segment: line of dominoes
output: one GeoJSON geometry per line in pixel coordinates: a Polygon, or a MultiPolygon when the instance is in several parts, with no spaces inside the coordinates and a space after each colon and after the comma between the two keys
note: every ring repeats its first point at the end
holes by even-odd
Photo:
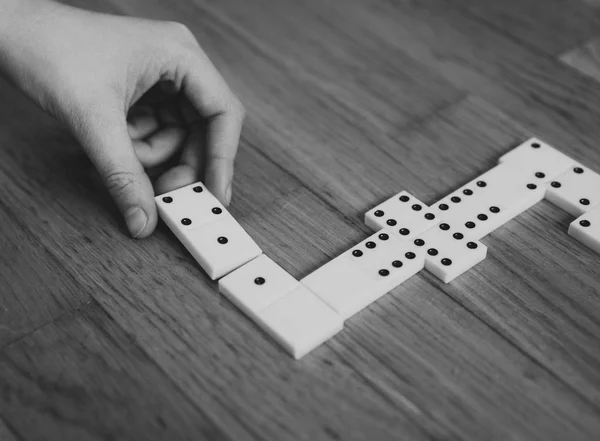
{"type": "Polygon", "coordinates": [[[156,197],[159,215],[212,279],[219,279],[219,291],[298,359],[342,330],[345,321],[424,268],[447,283],[485,259],[488,248],[479,240],[545,198],[577,218],[569,226],[568,234],[600,253],[600,175],[587,168],[540,140],[530,139],[501,157],[498,165],[429,207],[407,192],[401,192],[366,213],[364,222],[376,232],[301,280],[297,280],[268,257],[202,183],[196,183],[156,197]]]}

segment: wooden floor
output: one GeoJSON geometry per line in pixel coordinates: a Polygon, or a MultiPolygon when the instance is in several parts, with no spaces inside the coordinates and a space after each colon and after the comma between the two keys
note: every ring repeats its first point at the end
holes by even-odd
{"type": "MultiPolygon", "coordinates": [[[[0,83],[0,440],[61,440],[401,440],[597,440],[600,435],[600,257],[565,234],[572,217],[544,201],[483,240],[490,247],[487,259],[449,285],[423,271],[347,322],[344,332],[296,363],[224,298],[164,226],[146,241],[130,240],[112,202],[91,176],[91,167],[70,135],[6,84],[0,83]]],[[[600,49],[600,2],[588,0],[277,0],[70,0],[72,4],[96,10],[185,22],[247,106],[248,114],[239,153],[232,210],[266,253],[296,277],[302,277],[365,236],[363,212],[404,188],[429,204],[491,167],[500,155],[533,134],[600,172],[600,49]]]]}

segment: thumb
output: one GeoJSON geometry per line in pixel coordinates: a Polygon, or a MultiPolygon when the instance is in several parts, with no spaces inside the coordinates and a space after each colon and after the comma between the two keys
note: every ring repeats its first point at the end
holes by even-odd
{"type": "Polygon", "coordinates": [[[129,232],[133,238],[142,238],[151,234],[155,228],[157,221],[157,217],[153,187],[135,153],[128,131],[125,114],[121,111],[109,108],[97,109],[91,114],[78,119],[78,123],[72,125],[72,130],[98,171],[105,185],[125,219],[129,232]]]}

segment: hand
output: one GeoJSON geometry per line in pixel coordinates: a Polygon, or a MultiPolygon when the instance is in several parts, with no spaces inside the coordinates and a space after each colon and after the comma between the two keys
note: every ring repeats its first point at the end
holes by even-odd
{"type": "Polygon", "coordinates": [[[152,183],[147,173],[175,157],[177,162],[161,174],[156,183],[159,194],[201,179],[222,203],[229,205],[234,162],[244,115],[244,109],[186,27],[178,23],[162,22],[94,13],[47,1],[21,0],[0,0],[0,5],[15,3],[9,26],[0,31],[0,70],[42,108],[68,126],[95,166],[124,217],[131,235],[137,238],[147,237],[154,230],[157,220],[152,183]]]}

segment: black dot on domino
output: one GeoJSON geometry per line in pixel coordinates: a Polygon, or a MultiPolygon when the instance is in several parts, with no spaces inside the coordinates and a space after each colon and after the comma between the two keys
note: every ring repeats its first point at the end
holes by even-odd
{"type": "Polygon", "coordinates": [[[435,215],[432,213],[426,213],[424,217],[426,218],[424,219],[431,220],[435,219],[435,215]]]}
{"type": "Polygon", "coordinates": [[[188,218],[183,218],[181,221],[182,224],[186,226],[188,226],[193,222],[188,218]]]}
{"type": "Polygon", "coordinates": [[[441,261],[441,263],[445,266],[450,266],[452,263],[451,259],[447,258],[443,258],[441,261]]]}
{"type": "Polygon", "coordinates": [[[584,172],[583,168],[579,167],[575,167],[573,170],[574,172],[578,174],[582,174],[584,172]]]}
{"type": "Polygon", "coordinates": [[[482,221],[486,221],[488,218],[488,216],[484,214],[479,214],[477,217],[478,219],[482,221]]]}
{"type": "Polygon", "coordinates": [[[222,236],[217,239],[217,241],[218,243],[223,245],[228,243],[228,239],[226,237],[222,236]]]}
{"type": "Polygon", "coordinates": [[[379,275],[384,276],[384,277],[389,275],[389,270],[385,269],[381,269],[378,271],[379,275]]]}
{"type": "Polygon", "coordinates": [[[450,229],[450,225],[446,223],[441,223],[439,226],[440,229],[444,231],[446,231],[450,229]]]}
{"type": "Polygon", "coordinates": [[[415,239],[414,242],[415,245],[419,246],[423,246],[425,243],[426,242],[422,239],[415,239]]]}
{"type": "Polygon", "coordinates": [[[399,231],[400,234],[405,236],[410,234],[410,230],[406,228],[401,228],[399,231]]]}
{"type": "Polygon", "coordinates": [[[482,187],[486,187],[487,183],[484,181],[478,181],[477,184],[477,186],[482,187]]]}
{"type": "Polygon", "coordinates": [[[561,187],[561,183],[557,181],[553,181],[551,184],[552,187],[555,188],[559,188],[561,187]]]}
{"type": "Polygon", "coordinates": [[[361,257],[363,254],[364,253],[360,250],[353,250],[352,255],[355,257],[361,257]]]}
{"type": "Polygon", "coordinates": [[[262,277],[258,277],[254,279],[254,283],[257,285],[262,285],[267,281],[262,277]]]}
{"type": "Polygon", "coordinates": [[[397,223],[398,222],[394,219],[388,219],[386,222],[387,225],[390,226],[395,226],[397,223]]]}
{"type": "Polygon", "coordinates": [[[540,148],[540,144],[536,142],[535,142],[531,144],[531,147],[536,149],[540,148]]]}
{"type": "Polygon", "coordinates": [[[365,244],[365,245],[368,249],[372,249],[376,247],[376,246],[375,242],[370,241],[365,244]]]}
{"type": "Polygon", "coordinates": [[[588,227],[592,224],[587,220],[582,220],[579,222],[582,227],[588,227]]]}
{"type": "Polygon", "coordinates": [[[473,191],[469,189],[465,189],[464,191],[463,189],[463,194],[467,195],[468,196],[473,195],[473,191]]]}
{"type": "Polygon", "coordinates": [[[438,254],[438,250],[434,248],[431,248],[427,250],[427,253],[431,256],[436,256],[438,254]]]}
{"type": "Polygon", "coordinates": [[[500,212],[500,209],[499,208],[495,206],[491,206],[489,210],[493,213],[496,214],[500,212]]]}
{"type": "Polygon", "coordinates": [[[545,177],[545,174],[541,172],[536,172],[535,175],[535,177],[540,178],[540,179],[545,177]]]}
{"type": "Polygon", "coordinates": [[[467,246],[470,249],[474,249],[478,248],[478,245],[474,242],[469,242],[468,241],[467,246]]]}
{"type": "Polygon", "coordinates": [[[423,207],[419,204],[415,204],[411,206],[414,211],[420,211],[422,208],[423,207]]]}
{"type": "Polygon", "coordinates": [[[417,256],[412,252],[407,252],[405,255],[406,258],[409,259],[413,259],[417,256]]]}
{"type": "Polygon", "coordinates": [[[392,266],[396,268],[399,268],[403,266],[403,263],[399,260],[395,260],[392,262],[392,266]]]}
{"type": "Polygon", "coordinates": [[[173,202],[173,198],[169,196],[167,196],[162,198],[163,202],[167,203],[171,203],[173,202]]]}
{"type": "Polygon", "coordinates": [[[195,186],[194,188],[193,186],[193,191],[197,193],[199,193],[203,192],[203,188],[200,186],[195,186]]]}
{"type": "Polygon", "coordinates": [[[384,211],[380,210],[376,210],[374,213],[375,216],[378,217],[382,217],[384,215],[384,211]]]}
{"type": "Polygon", "coordinates": [[[217,215],[222,213],[222,209],[218,207],[214,207],[212,210],[213,215],[214,214],[218,214],[217,215]]]}
{"type": "Polygon", "coordinates": [[[580,204],[586,206],[590,205],[590,203],[589,199],[585,198],[583,198],[579,200],[580,204]]]}
{"type": "Polygon", "coordinates": [[[461,202],[461,198],[457,196],[453,196],[452,198],[451,196],[451,201],[455,203],[459,203],[461,202]]]}
{"type": "Polygon", "coordinates": [[[469,221],[465,223],[465,226],[470,229],[476,228],[475,227],[475,223],[471,221],[469,221]]]}
{"type": "Polygon", "coordinates": [[[408,202],[410,198],[408,196],[404,195],[403,195],[399,197],[399,200],[402,202],[408,202]]]}
{"type": "Polygon", "coordinates": [[[458,232],[457,232],[453,234],[453,236],[456,240],[460,240],[464,238],[464,235],[462,233],[458,232]]]}
{"type": "Polygon", "coordinates": [[[439,207],[440,210],[445,211],[449,209],[449,206],[446,204],[440,204],[439,207]]]}
{"type": "Polygon", "coordinates": [[[535,184],[529,183],[528,185],[527,183],[527,188],[533,190],[537,188],[537,185],[535,184]]]}
{"type": "Polygon", "coordinates": [[[380,240],[385,241],[389,239],[389,235],[385,233],[380,233],[382,234],[378,234],[380,235],[378,236],[380,240]]]}

